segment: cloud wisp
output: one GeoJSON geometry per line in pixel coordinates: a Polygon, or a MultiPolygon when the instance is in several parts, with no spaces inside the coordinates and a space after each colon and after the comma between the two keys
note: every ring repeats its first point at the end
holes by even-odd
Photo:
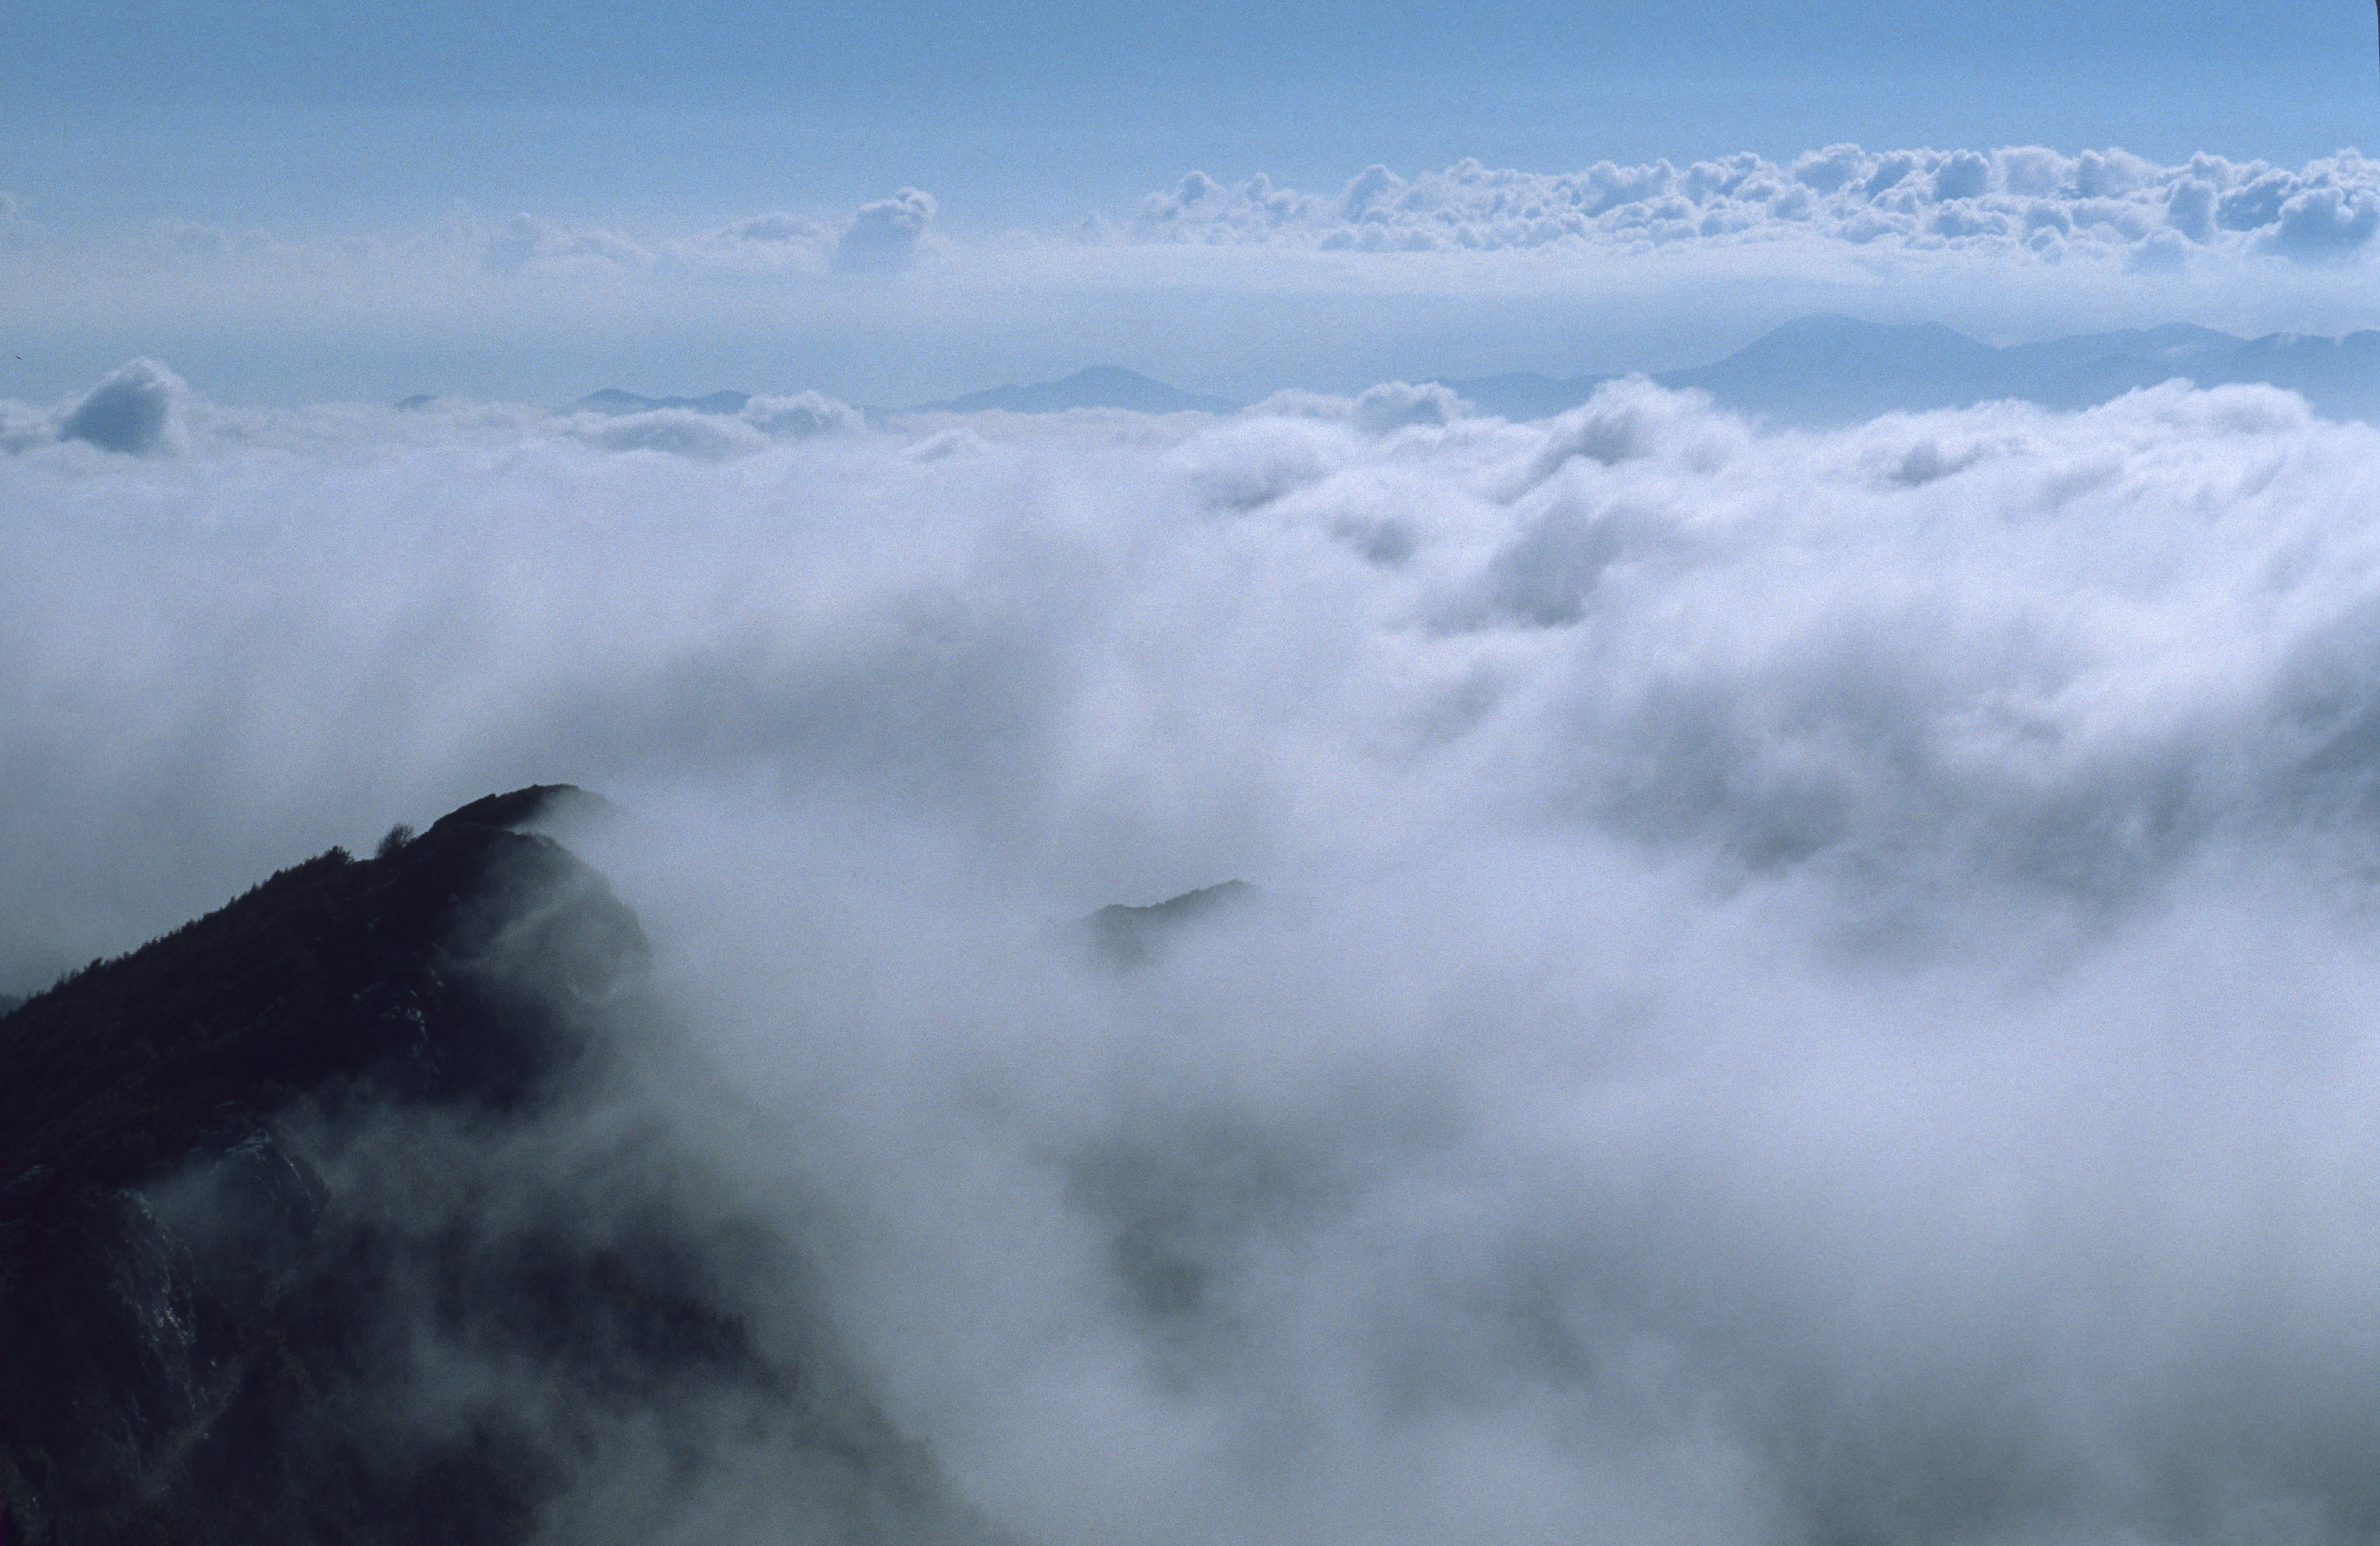
{"type": "Polygon", "coordinates": [[[170,378],[141,365],[57,410],[0,460],[0,502],[19,562],[0,578],[0,895],[10,970],[123,948],[296,856],[536,778],[599,787],[637,814],[581,841],[652,935],[655,999],[706,1072],[658,1093],[820,1263],[816,1289],[894,1418],[998,1524],[1038,1542],[1528,1540],[2350,1541],[2380,1524],[2366,1316],[2374,1217],[2375,767],[2380,767],[2380,434],[2265,387],[2155,388],[2079,415],[2003,405],[1776,434],[1638,381],[1532,425],[1471,416],[1442,390],[1395,385],[1138,428],[1098,413],[897,433],[807,399],[716,418],[557,418],[492,405],[261,413],[174,397],[170,444],[57,432],[170,378]],[[1137,965],[1102,963],[1065,920],[1234,878],[1262,898],[1194,920],[1137,965]]]}

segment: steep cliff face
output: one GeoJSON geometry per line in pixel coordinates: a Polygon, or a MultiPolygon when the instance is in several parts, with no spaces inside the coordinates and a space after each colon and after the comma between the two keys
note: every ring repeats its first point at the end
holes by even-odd
{"type": "Polygon", "coordinates": [[[808,1297],[799,1253],[730,1199],[620,1086],[647,947],[636,919],[598,876],[549,838],[516,829],[575,791],[543,787],[476,802],[366,861],[336,850],[282,872],[226,907],[128,956],[94,966],[0,1017],[0,1511],[11,1546],[142,1541],[468,1543],[713,1538],[749,1531],[788,1540],[971,1541],[983,1533],[870,1403],[808,1297]]]}

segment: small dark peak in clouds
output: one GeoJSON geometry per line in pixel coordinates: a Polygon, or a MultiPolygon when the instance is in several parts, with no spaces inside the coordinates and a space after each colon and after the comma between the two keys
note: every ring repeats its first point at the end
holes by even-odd
{"type": "Polygon", "coordinates": [[[417,394],[400,400],[394,405],[398,411],[416,412],[426,410],[441,400],[434,394],[417,394]]]}
{"type": "Polygon", "coordinates": [[[1103,365],[1085,369],[1059,381],[1021,385],[1012,384],[987,389],[952,399],[922,405],[910,411],[971,412],[992,411],[1036,414],[1090,408],[1119,408],[1151,414],[1193,411],[1221,414],[1235,411],[1240,405],[1230,400],[1189,393],[1122,367],[1103,365]]]}
{"type": "Polygon", "coordinates": [[[726,389],[699,397],[649,397],[616,388],[605,388],[580,398],[573,405],[576,409],[617,416],[667,409],[683,409],[715,415],[731,415],[742,412],[752,398],[746,394],[726,389]]]}
{"type": "Polygon", "coordinates": [[[142,358],[128,362],[98,383],[59,421],[60,439],[85,441],[104,450],[145,456],[172,449],[179,441],[179,411],[188,388],[175,372],[157,360],[142,358]]]}
{"type": "Polygon", "coordinates": [[[904,188],[890,198],[863,205],[837,240],[831,264],[836,271],[852,274],[889,274],[906,269],[915,261],[937,209],[932,195],[913,188],[904,188]]]}
{"type": "Polygon", "coordinates": [[[1118,966],[1140,966],[1156,959],[1167,942],[1191,924],[1232,911],[1257,899],[1262,894],[1247,883],[1233,879],[1148,906],[1109,905],[1081,921],[1093,947],[1100,957],[1118,966]]]}

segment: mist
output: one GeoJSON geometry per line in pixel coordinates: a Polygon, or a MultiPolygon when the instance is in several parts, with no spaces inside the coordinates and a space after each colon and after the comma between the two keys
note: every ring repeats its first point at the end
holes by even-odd
{"type": "Polygon", "coordinates": [[[698,1207],[755,1210],[802,1248],[804,1295],[889,1416],[992,1524],[1032,1542],[2350,1540],[2380,1528],[2373,1385],[2374,758],[2380,756],[2380,430],[2326,421],[2273,388],[2161,386],[2077,415],[2006,403],[1819,432],[1774,432],[1637,380],[1533,425],[1474,416],[1440,387],[1278,396],[1239,416],[986,415],[873,429],[823,398],[765,400],[740,418],[552,416],[509,404],[237,409],[140,360],[58,405],[0,405],[0,992],[139,943],[295,858],[519,783],[565,780],[605,793],[623,814],[564,831],[650,933],[651,1041],[619,1100],[666,1121],[699,1161],[698,1207]],[[1168,930],[1140,961],[1103,956],[1077,919],[1235,879],[1255,894],[1168,930]]]}

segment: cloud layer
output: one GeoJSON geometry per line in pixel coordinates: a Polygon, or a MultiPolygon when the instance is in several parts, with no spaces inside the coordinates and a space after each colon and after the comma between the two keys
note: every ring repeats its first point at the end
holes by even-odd
{"type": "Polygon", "coordinates": [[[915,404],[1111,363],[1243,402],[1287,385],[1355,389],[1388,376],[1463,378],[1524,369],[1559,376],[1703,365],[1793,317],[1831,310],[1885,322],[1936,322],[1998,344],[2184,321],[2240,335],[2341,335],[2369,325],[2369,267],[2380,222],[2380,166],[2350,150],[2293,168],[2206,153],[2164,165],[2116,150],[1868,151],[1840,145],[1779,163],[1756,155],[1548,173],[1460,164],[1413,176],[1375,166],[1329,194],[1189,174],[1170,190],[1062,227],[993,230],[970,190],[903,189],[856,205],[674,218],[663,204],[638,221],[530,210],[492,220],[461,209],[419,228],[318,233],[234,228],[202,219],[49,231],[0,194],[0,278],[17,305],[10,396],[55,396],[136,353],[163,356],[214,393],[290,404],[330,396],[402,398],[426,390],[571,400],[601,385],[677,394],[818,388],[855,403],[915,404]],[[306,346],[259,349],[267,335],[306,346]]]}
{"type": "Polygon", "coordinates": [[[2117,149],[2068,155],[2046,148],[1871,152],[1841,143],[1779,164],[1748,152],[1716,161],[1620,166],[1605,161],[1578,173],[1548,174],[1490,168],[1472,160],[1408,178],[1375,164],[1332,197],[1277,188],[1262,177],[1227,187],[1196,171],[1141,204],[1127,233],[1133,240],[1283,244],[1374,252],[1553,249],[1586,255],[1684,244],[1820,241],[1891,250],[1988,252],[2051,263],[2074,255],[2115,257],[2147,267],[2177,267],[2193,249],[2267,253],[2297,262],[2331,262],[2360,253],[2380,230],[2380,165],[2349,151],[2294,170],[2204,153],[2180,165],[2160,165],[2117,149]]]}
{"type": "Polygon", "coordinates": [[[840,274],[895,274],[910,266],[933,239],[930,230],[937,205],[931,194],[905,187],[888,198],[865,204],[842,226],[783,211],[761,213],[698,234],[641,239],[599,226],[565,226],[530,213],[517,213],[492,232],[469,231],[486,266],[493,272],[565,277],[575,270],[607,270],[632,274],[730,277],[811,275],[829,270],[840,274]]]}
{"type": "Polygon", "coordinates": [[[999,1522],[1036,1541],[1870,1540],[2350,1541],[2379,1527],[2380,1360],[2364,1334],[2380,1199],[2373,874],[2380,861],[2380,436],[2266,388],[2155,389],[2077,416],[2007,405],[1775,435],[1638,382],[1536,425],[1474,418],[1430,388],[1286,398],[1218,422],[1092,414],[880,432],[812,400],[721,421],[717,439],[487,405],[260,413],[179,399],[179,441],[140,456],[55,432],[83,408],[7,410],[50,428],[0,460],[0,505],[18,561],[0,573],[0,937],[18,976],[127,945],[304,853],[537,778],[598,786],[638,814],[582,841],[653,933],[661,998],[737,1104],[680,1114],[824,1262],[821,1289],[895,1412],[999,1522]],[[1264,899],[1198,922],[1135,968],[1102,966],[1064,920],[1237,877],[1264,899]]]}

